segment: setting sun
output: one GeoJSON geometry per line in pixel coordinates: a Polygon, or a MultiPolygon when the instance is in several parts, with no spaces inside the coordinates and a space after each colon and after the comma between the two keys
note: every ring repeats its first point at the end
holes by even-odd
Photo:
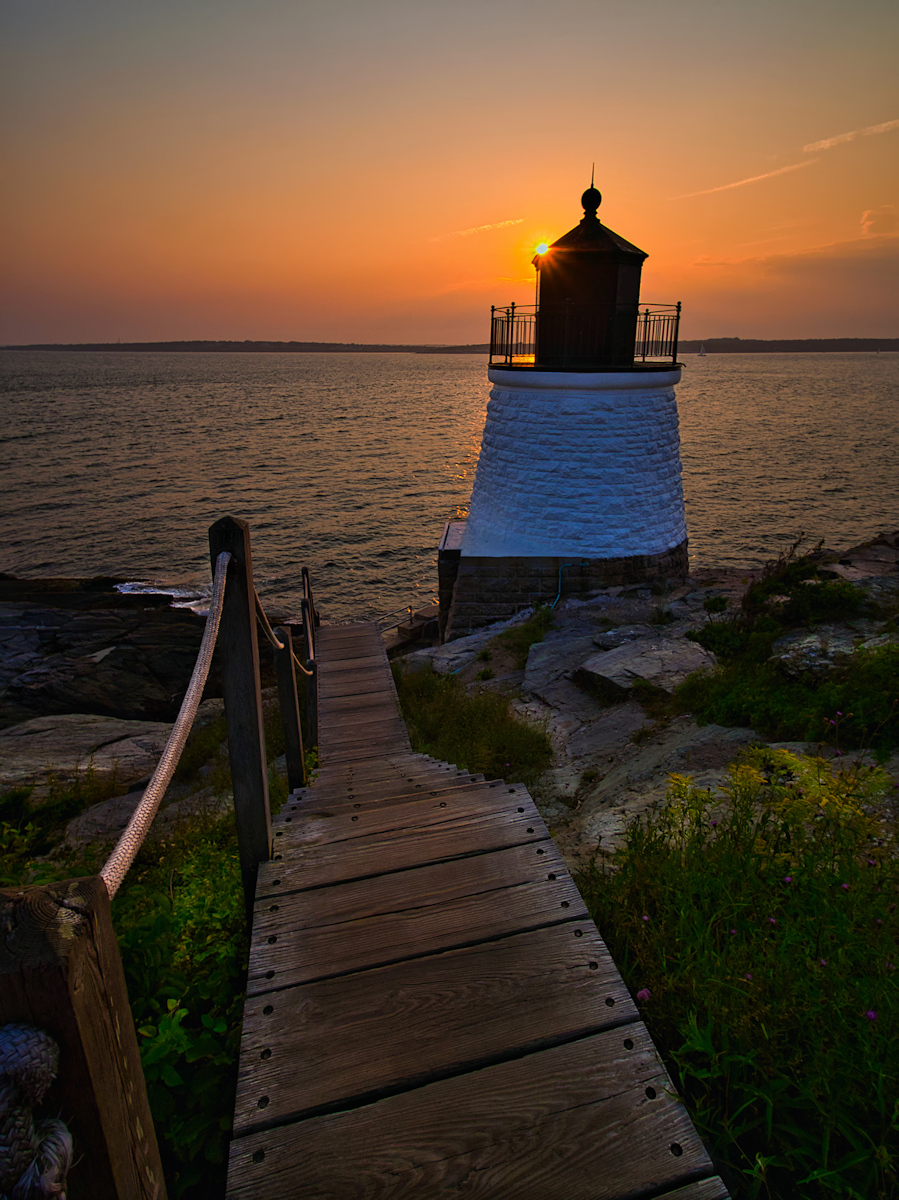
{"type": "Polygon", "coordinates": [[[535,248],[535,252],[540,255],[542,255],[546,253],[548,249],[548,244],[544,242],[540,242],[535,248]]]}

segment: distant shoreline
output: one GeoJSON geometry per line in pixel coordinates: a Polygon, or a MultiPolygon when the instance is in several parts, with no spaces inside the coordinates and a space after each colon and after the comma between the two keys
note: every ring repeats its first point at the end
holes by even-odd
{"type": "MultiPolygon", "coordinates": [[[[196,341],[88,343],[68,344],[53,343],[41,344],[6,345],[0,349],[18,351],[131,352],[237,353],[404,353],[427,354],[467,354],[488,355],[489,344],[439,345],[256,341],[196,341]]],[[[705,340],[695,339],[681,341],[678,350],[679,354],[697,354],[703,347],[706,355],[726,353],[780,353],[899,352],[899,338],[848,338],[771,340],[728,338],[710,338],[705,340]]]]}

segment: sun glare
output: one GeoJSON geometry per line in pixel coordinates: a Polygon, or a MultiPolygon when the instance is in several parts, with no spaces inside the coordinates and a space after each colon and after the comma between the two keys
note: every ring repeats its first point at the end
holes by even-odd
{"type": "Polygon", "coordinates": [[[544,242],[540,242],[535,248],[535,252],[540,255],[542,255],[546,253],[548,249],[548,244],[544,242]]]}

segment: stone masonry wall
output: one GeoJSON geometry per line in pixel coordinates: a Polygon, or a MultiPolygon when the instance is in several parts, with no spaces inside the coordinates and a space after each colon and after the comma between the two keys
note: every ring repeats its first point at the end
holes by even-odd
{"type": "Polygon", "coordinates": [[[688,572],[687,542],[685,538],[679,545],[659,554],[589,560],[555,556],[541,557],[471,557],[464,555],[444,567],[448,574],[458,564],[451,602],[446,612],[447,599],[441,593],[441,630],[444,641],[462,636],[479,627],[511,617],[517,612],[538,603],[552,603],[559,593],[561,577],[561,597],[583,596],[597,588],[680,581],[688,572]]]}
{"type": "Polygon", "coordinates": [[[686,537],[679,451],[679,431],[674,386],[681,376],[678,369],[656,373],[579,374],[533,371],[517,374],[491,369],[492,390],[462,550],[464,556],[531,557],[564,556],[611,559],[660,554],[680,545],[686,537]]]}

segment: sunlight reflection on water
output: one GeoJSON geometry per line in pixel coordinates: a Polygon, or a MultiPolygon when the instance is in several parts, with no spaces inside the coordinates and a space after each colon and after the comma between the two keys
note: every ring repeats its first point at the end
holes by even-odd
{"type": "MultiPolygon", "coordinates": [[[[208,578],[206,528],[229,511],[250,521],[259,591],[268,603],[295,609],[301,564],[309,565],[324,612],[336,618],[385,612],[436,590],[436,546],[445,520],[468,504],[489,392],[484,358],[465,355],[351,354],[221,354],[0,352],[1,440],[9,539],[1,569],[26,576],[111,574],[204,589],[208,578]]],[[[899,356],[881,355],[689,355],[678,392],[687,514],[694,565],[752,565],[769,558],[801,532],[839,548],[899,524],[895,419],[899,394],[899,356]]]]}

